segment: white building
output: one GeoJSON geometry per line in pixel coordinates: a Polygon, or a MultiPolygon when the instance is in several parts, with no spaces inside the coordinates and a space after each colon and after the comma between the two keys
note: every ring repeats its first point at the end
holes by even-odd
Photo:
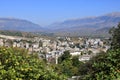
{"type": "Polygon", "coordinates": [[[81,52],[74,52],[70,53],[72,56],[76,56],[81,55],[81,52]]]}

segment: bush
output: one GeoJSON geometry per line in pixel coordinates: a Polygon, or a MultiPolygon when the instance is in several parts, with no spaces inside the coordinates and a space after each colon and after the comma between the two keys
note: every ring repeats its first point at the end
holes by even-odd
{"type": "Polygon", "coordinates": [[[111,50],[106,53],[107,54],[102,54],[97,56],[93,58],[87,63],[84,65],[90,64],[88,69],[87,67],[86,70],[87,68],[86,72],[87,70],[86,74],[83,75],[85,75],[83,79],[86,80],[115,80],[119,78],[120,74],[120,63],[119,65],[120,61],[120,49],[116,49],[118,50],[111,50]]]}
{"type": "Polygon", "coordinates": [[[53,70],[49,67],[47,67],[47,66],[43,61],[38,58],[34,57],[34,55],[30,55],[26,53],[28,52],[26,50],[15,48],[17,49],[13,48],[10,48],[0,47],[0,79],[3,80],[7,80],[5,79],[10,80],[12,79],[17,80],[23,80],[21,79],[28,80],[32,79],[34,80],[38,79],[39,80],[49,80],[53,79],[58,80],[63,80],[67,78],[63,75],[59,76],[61,75],[57,75],[57,73],[53,72],[53,70]]]}

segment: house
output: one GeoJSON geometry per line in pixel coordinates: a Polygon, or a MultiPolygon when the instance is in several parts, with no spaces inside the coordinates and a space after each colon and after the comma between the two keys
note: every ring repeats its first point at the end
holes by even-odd
{"type": "Polygon", "coordinates": [[[79,61],[83,61],[82,62],[90,60],[90,58],[93,56],[89,55],[83,55],[79,57],[79,61]]]}
{"type": "Polygon", "coordinates": [[[76,56],[81,55],[81,52],[74,52],[70,53],[72,56],[76,56]]]}

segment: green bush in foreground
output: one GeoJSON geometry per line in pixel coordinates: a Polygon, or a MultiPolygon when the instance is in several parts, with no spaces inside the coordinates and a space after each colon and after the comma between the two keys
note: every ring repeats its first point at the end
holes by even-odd
{"type": "Polygon", "coordinates": [[[111,50],[104,54],[100,54],[97,56],[93,58],[87,63],[86,62],[86,66],[88,63],[89,67],[85,69],[87,69],[86,75],[85,73],[83,79],[79,79],[82,80],[120,80],[120,50],[118,49],[116,50],[111,50]]]}
{"type": "Polygon", "coordinates": [[[47,67],[47,66],[44,62],[33,55],[31,55],[27,54],[27,50],[26,52],[25,50],[16,48],[17,49],[13,48],[10,48],[0,47],[0,80],[12,80],[10,79],[17,80],[31,80],[29,79],[34,80],[66,80],[66,77],[63,75],[57,75],[57,73],[53,72],[53,70],[49,67],[47,67]]]}

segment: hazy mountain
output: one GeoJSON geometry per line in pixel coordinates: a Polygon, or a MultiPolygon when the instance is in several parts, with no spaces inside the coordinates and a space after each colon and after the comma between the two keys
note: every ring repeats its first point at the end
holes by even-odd
{"type": "Polygon", "coordinates": [[[0,18],[0,30],[10,30],[23,31],[39,31],[43,30],[43,28],[37,24],[35,24],[29,21],[25,20],[16,19],[12,18],[0,18]]]}
{"type": "Polygon", "coordinates": [[[51,30],[60,34],[62,33],[63,35],[63,31],[65,33],[70,33],[68,34],[73,33],[79,35],[83,34],[88,35],[88,34],[91,35],[95,34],[96,32],[96,34],[99,33],[97,34],[102,33],[106,33],[104,34],[108,33],[108,30],[112,27],[117,25],[118,23],[119,21],[120,23],[120,12],[113,12],[115,13],[111,13],[100,16],[94,17],[82,18],[78,19],[68,20],[65,21],[60,23],[56,23],[48,26],[48,28],[52,29],[51,30]]]}
{"type": "Polygon", "coordinates": [[[5,30],[20,31],[35,32],[39,33],[37,32],[42,32],[42,34],[47,34],[54,35],[69,36],[69,35],[72,36],[83,36],[87,35],[88,36],[95,35],[99,36],[97,35],[108,35],[108,32],[110,28],[117,25],[120,20],[120,12],[113,12],[115,13],[111,13],[99,16],[93,17],[82,18],[67,20],[59,23],[55,23],[43,28],[39,25],[26,20],[15,19],[11,18],[0,18],[0,30],[5,30]]]}

